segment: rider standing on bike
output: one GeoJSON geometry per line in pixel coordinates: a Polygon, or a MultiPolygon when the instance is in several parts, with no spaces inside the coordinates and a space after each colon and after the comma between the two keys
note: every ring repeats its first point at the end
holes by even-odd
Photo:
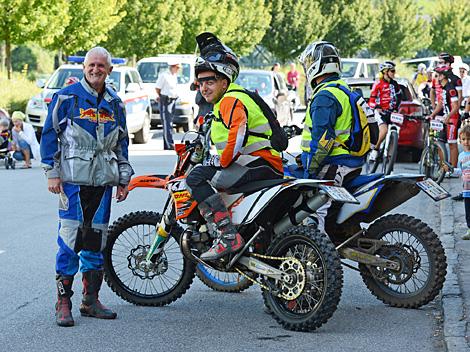
{"type": "MultiPolygon", "coordinates": [[[[364,157],[350,155],[349,151],[336,142],[337,138],[348,140],[353,117],[349,96],[335,85],[342,86],[349,90],[349,86],[339,77],[340,71],[340,58],[336,48],[331,42],[321,41],[311,43],[299,57],[304,69],[308,84],[312,87],[312,96],[307,110],[302,137],[301,147],[302,151],[301,158],[305,178],[329,179],[334,180],[336,185],[341,186],[348,178],[352,178],[360,174],[364,161],[364,157]]],[[[324,220],[331,203],[328,203],[317,211],[319,229],[324,231],[324,220]]]]}
{"type": "Polygon", "coordinates": [[[373,84],[369,101],[369,106],[373,109],[375,109],[377,121],[379,125],[379,138],[374,150],[372,150],[369,156],[369,160],[372,162],[376,160],[381,143],[386,137],[388,130],[388,124],[390,124],[390,117],[392,112],[397,112],[402,99],[402,94],[400,86],[396,80],[395,82],[395,64],[391,61],[386,61],[380,65],[379,80],[373,84]]]}
{"type": "Polygon", "coordinates": [[[431,120],[438,116],[443,116],[443,121],[445,125],[444,134],[441,139],[446,139],[449,146],[450,158],[450,162],[454,168],[457,166],[458,152],[457,140],[459,123],[459,105],[458,92],[453,83],[450,79],[451,75],[451,69],[447,66],[439,66],[434,70],[438,75],[439,84],[442,86],[442,96],[439,100],[434,110],[430,116],[431,120]]]}
{"type": "Polygon", "coordinates": [[[208,103],[214,104],[213,117],[211,128],[211,138],[219,154],[203,161],[203,165],[196,166],[187,177],[186,182],[192,195],[197,202],[201,215],[208,221],[208,228],[216,230],[217,238],[210,249],[201,255],[201,259],[211,261],[242,250],[244,240],[233,225],[227,208],[217,190],[235,188],[252,181],[283,178],[283,168],[280,154],[272,149],[268,138],[263,136],[272,134],[269,123],[259,107],[248,95],[242,92],[230,92],[236,90],[243,90],[242,87],[233,83],[239,74],[238,57],[213,34],[205,32],[197,36],[196,40],[199,47],[201,56],[196,60],[195,73],[200,86],[201,93],[208,103]]]}

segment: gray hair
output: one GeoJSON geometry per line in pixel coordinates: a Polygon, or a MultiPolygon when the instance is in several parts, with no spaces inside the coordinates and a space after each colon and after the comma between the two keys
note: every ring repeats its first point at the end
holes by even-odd
{"type": "Polygon", "coordinates": [[[105,48],[97,46],[91,49],[86,53],[84,61],[84,65],[88,61],[89,57],[94,54],[99,55],[105,57],[109,66],[112,66],[111,55],[105,48]]]}
{"type": "Polygon", "coordinates": [[[11,126],[10,125],[10,124],[9,120],[5,118],[1,118],[0,121],[0,126],[7,127],[11,126]]]}

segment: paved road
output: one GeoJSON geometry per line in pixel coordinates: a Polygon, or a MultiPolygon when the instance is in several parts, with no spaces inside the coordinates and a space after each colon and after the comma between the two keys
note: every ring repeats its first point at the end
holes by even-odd
{"type": "MultiPolygon", "coordinates": [[[[81,283],[75,283],[74,309],[76,326],[72,328],[59,328],[54,324],[53,307],[55,296],[54,273],[54,258],[56,250],[56,197],[47,192],[42,171],[37,166],[29,170],[7,170],[0,168],[1,201],[0,252],[0,351],[52,351],[65,349],[69,351],[127,351],[131,350],[173,351],[177,350],[208,351],[240,351],[249,349],[255,351],[281,350],[312,351],[443,351],[436,321],[440,314],[434,302],[418,310],[395,309],[385,306],[371,295],[355,272],[345,269],[345,280],[342,300],[335,314],[329,322],[314,333],[298,333],[284,330],[270,317],[263,312],[260,290],[254,286],[242,294],[224,294],[211,291],[196,279],[192,287],[181,299],[167,307],[159,308],[136,307],[121,300],[105,286],[101,296],[102,300],[118,312],[119,316],[116,321],[101,321],[90,318],[83,318],[78,315],[81,283]]],[[[165,194],[157,190],[135,190],[126,202],[114,206],[112,216],[113,220],[129,211],[161,209],[165,194]]],[[[133,147],[131,159],[137,174],[169,172],[172,168],[174,157],[169,155],[143,155],[133,147]]],[[[438,206],[422,194],[395,211],[420,217],[435,229],[439,228],[438,206]]],[[[415,171],[416,166],[408,164],[399,164],[400,171],[415,171]]]]}

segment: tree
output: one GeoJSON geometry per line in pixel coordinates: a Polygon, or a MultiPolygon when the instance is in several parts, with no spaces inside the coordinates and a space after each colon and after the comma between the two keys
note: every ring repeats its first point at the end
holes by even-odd
{"type": "Polygon", "coordinates": [[[12,61],[12,68],[14,71],[21,72],[23,69],[25,64],[28,65],[28,70],[37,70],[37,57],[33,53],[32,49],[25,45],[21,45],[13,49],[11,53],[12,61]]]}
{"type": "Polygon", "coordinates": [[[377,29],[379,34],[377,39],[370,47],[376,54],[392,58],[405,57],[411,57],[415,55],[418,50],[428,47],[431,42],[430,27],[428,22],[418,15],[418,8],[414,0],[386,0],[378,2],[377,10],[380,15],[380,20],[381,26],[377,29]]]}
{"type": "Polygon", "coordinates": [[[46,45],[53,41],[55,37],[62,33],[69,20],[68,12],[68,2],[64,0],[49,1],[45,0],[0,0],[0,41],[5,41],[6,63],[8,75],[8,79],[11,79],[12,68],[11,63],[11,44],[21,44],[34,41],[46,45]]]}
{"type": "Polygon", "coordinates": [[[380,26],[378,16],[372,5],[372,1],[354,0],[332,0],[323,4],[323,12],[326,13],[325,5],[328,4],[329,16],[334,19],[329,27],[324,39],[332,42],[339,50],[341,57],[355,56],[359,50],[370,47],[368,46],[377,40],[379,34],[377,30],[380,26]]]}
{"type": "Polygon", "coordinates": [[[160,53],[174,52],[180,42],[183,31],[181,26],[183,11],[183,0],[177,0],[167,1],[161,0],[129,0],[124,8],[126,15],[118,25],[113,28],[105,45],[110,47],[116,53],[121,56],[130,57],[135,55],[139,58],[147,56],[154,56],[160,53]]]}
{"type": "Polygon", "coordinates": [[[430,48],[437,52],[446,51],[455,55],[467,55],[470,41],[470,10],[469,3],[464,1],[459,1],[451,2],[442,0],[437,3],[437,9],[432,17],[431,24],[432,43],[430,48]]]}
{"type": "Polygon", "coordinates": [[[271,21],[270,26],[262,41],[262,45],[264,46],[282,61],[286,61],[299,55],[306,46],[312,41],[322,39],[328,29],[334,18],[327,17],[322,14],[320,4],[318,0],[275,0],[270,2],[272,6],[271,13],[271,21]]]}
{"type": "Polygon", "coordinates": [[[56,40],[48,48],[61,50],[66,54],[70,54],[80,50],[87,50],[101,42],[106,40],[109,32],[121,19],[126,14],[122,9],[127,0],[68,0],[70,10],[69,12],[71,16],[70,21],[65,27],[63,33],[55,38],[56,40]]]}

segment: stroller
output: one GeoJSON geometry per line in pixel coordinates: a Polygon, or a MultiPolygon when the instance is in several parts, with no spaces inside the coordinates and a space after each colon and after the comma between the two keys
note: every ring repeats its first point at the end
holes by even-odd
{"type": "MultiPolygon", "coordinates": [[[[10,125],[8,129],[2,130],[2,128],[0,125],[0,160],[4,160],[4,164],[6,169],[15,169],[16,161],[13,157],[13,151],[9,150],[10,143],[12,138],[10,125]]],[[[0,118],[4,117],[9,120],[8,113],[4,110],[0,108],[0,118]]]]}

